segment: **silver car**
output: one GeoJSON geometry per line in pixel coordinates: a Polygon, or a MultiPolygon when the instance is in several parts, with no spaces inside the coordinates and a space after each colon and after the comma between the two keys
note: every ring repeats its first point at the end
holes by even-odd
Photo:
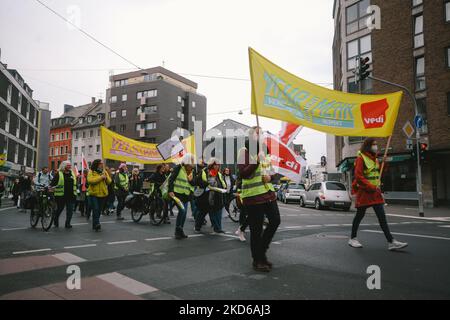
{"type": "Polygon", "coordinates": [[[302,184],[290,183],[283,189],[282,193],[282,197],[281,201],[285,203],[285,204],[292,200],[297,201],[299,201],[302,193],[305,191],[305,186],[302,184]]]}
{"type": "Polygon", "coordinates": [[[314,206],[316,209],[320,210],[326,207],[331,208],[337,208],[342,209],[345,211],[349,211],[352,203],[349,193],[345,185],[340,182],[332,181],[327,181],[325,182],[315,183],[310,186],[306,191],[302,192],[300,199],[300,206],[303,207],[310,205],[314,206]]]}

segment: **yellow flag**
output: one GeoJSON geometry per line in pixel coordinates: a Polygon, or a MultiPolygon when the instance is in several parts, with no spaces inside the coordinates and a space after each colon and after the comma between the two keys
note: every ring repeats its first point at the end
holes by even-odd
{"type": "Polygon", "coordinates": [[[340,136],[386,137],[391,135],[395,125],[403,92],[380,95],[360,95],[331,90],[314,84],[297,77],[274,64],[249,47],[250,70],[252,83],[252,103],[251,107],[252,113],[271,118],[305,126],[320,131],[340,136]]]}
{"type": "MultiPolygon", "coordinates": [[[[164,160],[157,149],[157,144],[147,143],[128,138],[118,134],[102,126],[101,129],[102,158],[126,162],[134,162],[144,164],[155,164],[176,162],[178,157],[176,156],[170,159],[164,160]]],[[[188,152],[195,153],[193,135],[184,139],[182,142],[188,152]]]]}
{"type": "Polygon", "coordinates": [[[5,153],[1,153],[3,154],[0,154],[0,166],[4,166],[6,164],[7,156],[5,153]]]}

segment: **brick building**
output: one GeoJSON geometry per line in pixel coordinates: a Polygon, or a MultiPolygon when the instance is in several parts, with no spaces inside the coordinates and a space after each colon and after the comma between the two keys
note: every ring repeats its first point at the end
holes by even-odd
{"type": "MultiPolygon", "coordinates": [[[[427,207],[450,204],[450,0],[425,1],[421,0],[335,0],[333,15],[335,23],[335,33],[333,45],[334,84],[336,90],[374,94],[393,92],[399,89],[368,79],[364,81],[360,89],[354,82],[353,70],[355,65],[355,56],[369,57],[371,61],[371,71],[374,76],[405,86],[414,93],[419,105],[419,113],[424,119],[424,125],[421,131],[422,141],[428,144],[429,151],[422,168],[424,200],[427,207]],[[380,23],[381,28],[370,30],[366,22],[370,15],[366,10],[371,4],[380,7],[380,17],[374,16],[374,21],[380,23]]],[[[403,125],[409,120],[412,124],[415,114],[414,104],[405,93],[389,150],[388,166],[383,179],[383,186],[387,200],[396,201],[400,200],[417,201],[416,185],[417,165],[406,145],[406,138],[402,131],[403,125]]],[[[327,135],[328,172],[338,171],[345,173],[348,183],[352,178],[352,165],[363,138],[355,137],[336,137],[327,135]]],[[[386,143],[386,139],[379,139],[382,150],[386,143]]]]}

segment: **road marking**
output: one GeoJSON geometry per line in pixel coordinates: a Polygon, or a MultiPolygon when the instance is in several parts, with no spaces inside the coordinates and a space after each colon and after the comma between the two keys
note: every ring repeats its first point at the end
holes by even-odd
{"type": "Polygon", "coordinates": [[[323,225],[307,225],[304,227],[308,228],[312,228],[323,227],[323,225]]]}
{"type": "Polygon", "coordinates": [[[116,221],[103,221],[105,222],[101,222],[101,224],[109,224],[116,223],[116,221]]]}
{"type": "MultiPolygon", "coordinates": [[[[414,234],[402,233],[393,233],[391,234],[397,235],[408,236],[413,237],[426,238],[442,240],[450,240],[450,238],[433,236],[423,235],[414,234]]],[[[365,232],[378,233],[383,233],[382,231],[372,230],[361,230],[365,232]]]]}
{"type": "Polygon", "coordinates": [[[284,228],[287,229],[292,229],[299,228],[303,228],[306,226],[288,226],[284,228]]]}
{"type": "Polygon", "coordinates": [[[94,247],[98,245],[96,244],[86,244],[84,245],[69,246],[65,246],[64,249],[72,249],[79,248],[94,247]]]}
{"type": "Polygon", "coordinates": [[[448,222],[450,218],[446,217],[433,217],[429,218],[423,217],[419,217],[407,215],[393,214],[387,214],[387,216],[400,217],[405,218],[422,220],[442,222],[448,222]]]}
{"type": "Polygon", "coordinates": [[[42,252],[46,251],[50,251],[53,249],[47,248],[45,249],[37,249],[35,250],[21,251],[14,252],[11,254],[15,255],[31,253],[42,252]]]}
{"type": "Polygon", "coordinates": [[[112,272],[114,273],[110,273],[97,276],[99,278],[117,287],[127,291],[135,295],[140,295],[152,292],[158,291],[158,289],[145,284],[128,277],[116,272],[112,272]]]}
{"type": "Polygon", "coordinates": [[[109,242],[106,244],[110,245],[123,244],[134,243],[138,241],[136,240],[125,240],[127,241],[121,241],[109,242]]]}
{"type": "Polygon", "coordinates": [[[329,227],[336,227],[341,225],[338,224],[324,224],[324,226],[329,227]]]}
{"type": "Polygon", "coordinates": [[[83,225],[87,225],[90,223],[85,222],[87,223],[72,223],[73,226],[83,225]]]}
{"type": "Polygon", "coordinates": [[[15,208],[14,205],[13,207],[9,207],[0,209],[0,211],[4,211],[9,210],[15,208]]]}
{"type": "Polygon", "coordinates": [[[0,230],[5,231],[9,231],[20,230],[24,230],[29,228],[27,227],[18,227],[16,228],[5,228],[0,230]]]}
{"type": "Polygon", "coordinates": [[[437,227],[450,228],[450,225],[440,225],[437,227]]]}
{"type": "Polygon", "coordinates": [[[55,254],[52,256],[60,260],[69,264],[76,263],[85,262],[86,260],[82,258],[77,256],[70,253],[57,253],[59,254],[55,254]]]}
{"type": "Polygon", "coordinates": [[[159,238],[155,238],[143,239],[146,241],[152,241],[165,240],[169,240],[173,238],[171,237],[161,237],[159,238]]]}

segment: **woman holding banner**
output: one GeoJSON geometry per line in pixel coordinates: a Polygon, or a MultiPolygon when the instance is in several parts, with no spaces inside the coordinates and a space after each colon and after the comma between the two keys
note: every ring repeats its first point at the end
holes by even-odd
{"type": "Polygon", "coordinates": [[[385,236],[388,242],[388,250],[394,250],[401,249],[409,245],[395,240],[390,232],[386,219],[384,208],[384,199],[380,187],[380,166],[377,158],[378,150],[377,141],[373,138],[366,138],[357,156],[355,163],[355,178],[352,185],[352,193],[356,195],[356,204],[357,212],[353,221],[351,238],[348,243],[352,248],[362,248],[361,244],[356,238],[359,225],[363,218],[367,209],[373,207],[385,236]]]}

